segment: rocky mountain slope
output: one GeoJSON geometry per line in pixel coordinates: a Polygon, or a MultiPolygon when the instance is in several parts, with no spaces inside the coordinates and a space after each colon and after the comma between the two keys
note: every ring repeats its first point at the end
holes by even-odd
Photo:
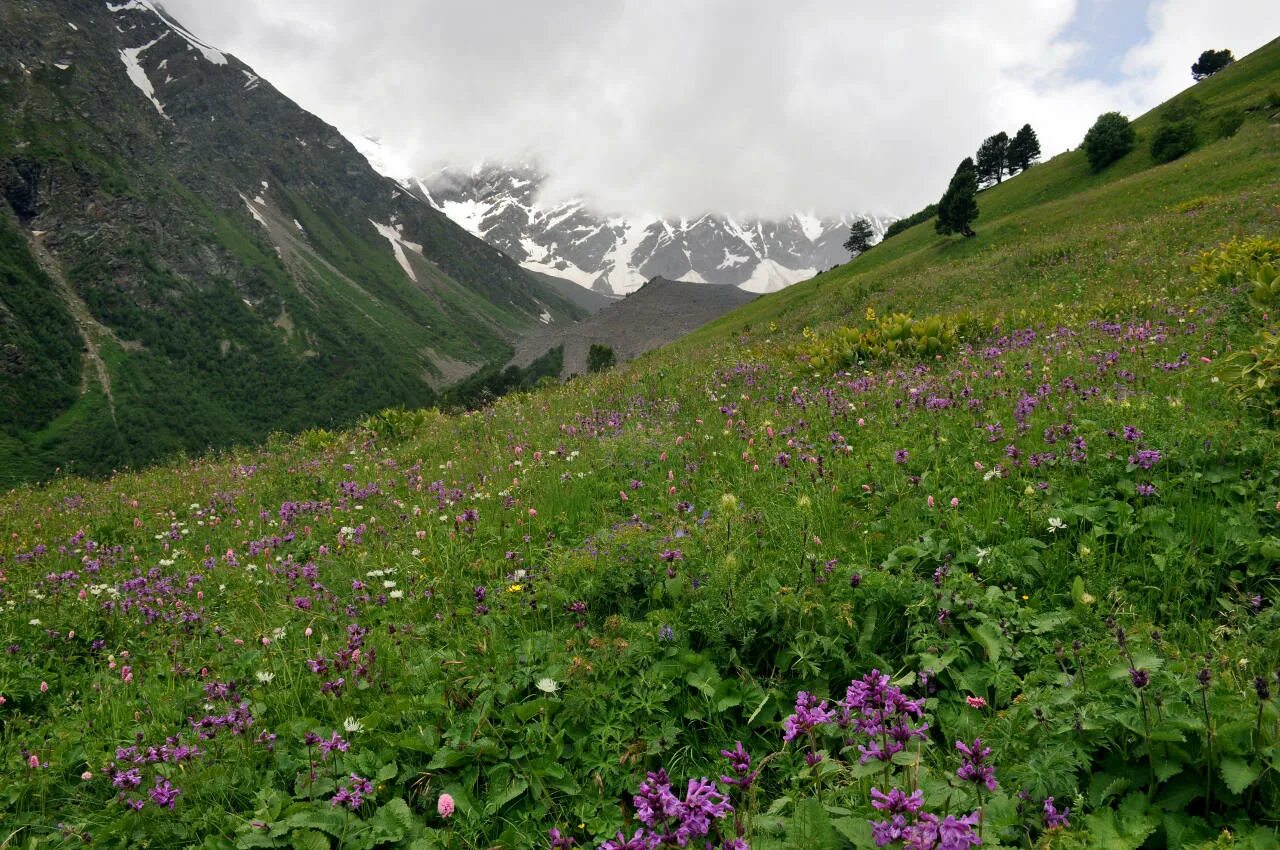
{"type": "Polygon", "coordinates": [[[589,347],[594,343],[611,348],[619,362],[628,361],[644,353],[676,340],[707,323],[753,300],[756,296],[737,287],[686,282],[655,278],[634,292],[610,304],[591,317],[574,324],[561,324],[531,331],[519,340],[512,364],[525,368],[549,350],[563,345],[562,377],[587,373],[589,347]]]}
{"type": "MultiPolygon", "coordinates": [[[[743,219],[710,213],[694,219],[602,216],[583,199],[546,206],[538,197],[545,178],[535,167],[485,164],[470,170],[448,168],[423,178],[398,178],[404,187],[446,213],[450,218],[530,269],[563,278],[607,294],[631,293],[653,277],[736,286],[751,292],[773,292],[851,258],[842,246],[854,218],[868,218],[878,238],[894,218],[860,213],[831,220],[800,212],[781,220],[743,219]]],[[[356,140],[376,164],[376,143],[356,140]]]]}
{"type": "Polygon", "coordinates": [[[531,326],[572,320],[586,312],[375,170],[338,131],[297,106],[242,62],[208,45],[148,0],[6,0],[0,9],[0,397],[0,484],[47,474],[60,465],[95,473],[173,453],[260,439],[268,432],[342,423],[386,406],[429,404],[436,389],[486,363],[506,361],[514,339],[531,326]]]}

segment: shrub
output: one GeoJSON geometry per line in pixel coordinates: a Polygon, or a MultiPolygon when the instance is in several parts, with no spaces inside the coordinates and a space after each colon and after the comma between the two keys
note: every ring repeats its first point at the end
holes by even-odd
{"type": "Polygon", "coordinates": [[[1207,284],[1215,284],[1221,286],[1233,286],[1242,285],[1258,277],[1257,271],[1263,266],[1280,264],[1280,239],[1269,239],[1259,235],[1242,239],[1236,238],[1213,249],[1203,252],[1191,269],[1207,284]]]}
{"type": "Polygon", "coordinates": [[[1217,117],[1214,126],[1215,137],[1219,139],[1231,138],[1238,131],[1244,120],[1244,115],[1237,112],[1225,113],[1217,117]]]}
{"type": "Polygon", "coordinates": [[[593,373],[606,370],[616,365],[616,357],[612,348],[608,346],[592,343],[588,352],[588,370],[593,373]]]}
{"type": "Polygon", "coordinates": [[[1101,115],[1087,133],[1083,142],[1087,158],[1093,171],[1097,172],[1119,159],[1132,150],[1136,143],[1136,134],[1130,121],[1118,112],[1111,112],[1101,115]]]}
{"type": "Polygon", "coordinates": [[[1196,145],[1196,135],[1194,126],[1188,121],[1185,120],[1163,124],[1153,135],[1150,148],[1152,159],[1159,163],[1169,163],[1192,151],[1196,145]]]}
{"type": "Polygon", "coordinates": [[[917,224],[933,218],[937,211],[937,203],[931,203],[923,209],[905,218],[897,220],[888,226],[883,239],[887,239],[917,224]]]}

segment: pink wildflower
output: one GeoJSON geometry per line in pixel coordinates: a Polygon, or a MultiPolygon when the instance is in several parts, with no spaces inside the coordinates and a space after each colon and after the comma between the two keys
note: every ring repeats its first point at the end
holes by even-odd
{"type": "Polygon", "coordinates": [[[437,805],[437,810],[440,816],[447,819],[453,815],[455,810],[455,804],[451,794],[445,793],[440,795],[437,805]]]}

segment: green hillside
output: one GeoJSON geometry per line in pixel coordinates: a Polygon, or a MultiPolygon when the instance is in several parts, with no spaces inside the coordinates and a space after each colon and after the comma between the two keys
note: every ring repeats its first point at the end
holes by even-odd
{"type": "Polygon", "coordinates": [[[957,307],[1000,311],[1034,296],[1034,305],[1099,303],[1112,295],[1128,300],[1136,288],[1151,293],[1153,285],[1188,281],[1188,264],[1195,253],[1235,235],[1272,231],[1276,228],[1277,175],[1276,114],[1280,109],[1280,38],[1133,121],[1139,139],[1134,151],[1098,174],[1091,171],[1083,151],[1075,148],[979,194],[978,238],[938,238],[930,221],[915,226],[848,264],[762,299],[690,337],[685,343],[694,347],[729,338],[735,332],[767,320],[786,328],[849,317],[869,303],[882,313],[895,309],[936,314],[957,307]],[[1201,148],[1175,162],[1158,167],[1149,156],[1149,140],[1164,111],[1183,108],[1193,115],[1201,148]],[[1220,118],[1235,115],[1246,119],[1232,138],[1216,139],[1220,118]]]}
{"type": "Polygon", "coordinates": [[[272,432],[349,425],[382,407],[436,404],[443,388],[476,370],[505,364],[520,333],[547,316],[566,323],[587,313],[381,175],[333,128],[300,108],[233,57],[194,50],[176,22],[143,3],[105,4],[83,0],[23,0],[0,5],[0,488],[53,476],[58,470],[96,475],[215,448],[259,442],[272,432]],[[129,76],[131,68],[153,85],[154,105],[129,76]]]}
{"type": "MultiPolygon", "coordinates": [[[[1280,467],[1275,299],[1260,288],[1280,261],[1280,43],[1273,43],[1194,88],[1202,129],[1233,113],[1241,126],[1169,165],[1153,166],[1144,146],[1096,176],[1073,151],[981,194],[976,239],[941,238],[921,224],[818,279],[757,300],[689,338],[608,372],[504,398],[471,415],[386,411],[345,432],[319,430],[99,482],[69,477],[0,498],[0,739],[0,847],[408,848],[691,847],[842,850],[877,846],[1089,848],[1270,848],[1280,843],[1280,467]]],[[[38,342],[67,360],[57,335],[38,342]]],[[[1156,113],[1136,122],[1148,139],[1156,113]]]]}

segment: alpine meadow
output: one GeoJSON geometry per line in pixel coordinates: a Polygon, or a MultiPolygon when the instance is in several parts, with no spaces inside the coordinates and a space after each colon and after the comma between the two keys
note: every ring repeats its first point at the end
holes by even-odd
{"type": "MultiPolygon", "coordinates": [[[[522,334],[571,334],[590,311],[366,164],[345,140],[271,88],[267,118],[285,129],[245,137],[254,157],[237,156],[221,123],[182,124],[191,91],[140,97],[127,123],[111,124],[76,99],[72,68],[0,75],[0,168],[25,169],[0,217],[0,390],[5,398],[0,542],[0,848],[297,848],[709,850],[1278,848],[1280,836],[1280,38],[1245,56],[1207,50],[1184,91],[1140,117],[1107,112],[1065,152],[1043,158],[1031,124],[993,134],[937,193],[940,203],[894,224],[841,219],[853,259],[773,293],[731,297],[710,322],[661,347],[635,346],[578,332],[587,369],[569,376],[564,346],[511,366],[522,334]],[[75,185],[45,237],[36,206],[51,174],[75,185]],[[129,227],[97,216],[93,204],[130,214],[129,227]],[[65,280],[46,244],[75,259],[65,280]]],[[[195,62],[179,25],[157,14],[144,41],[195,62]]],[[[237,105],[253,75],[233,57],[204,74],[234,76],[219,101],[237,105]]],[[[598,314],[625,317],[672,283],[657,280],[598,314]]],[[[136,1],[95,15],[151,15],[153,4],[136,1]]],[[[113,46],[101,72],[126,73],[113,46]]]]}

